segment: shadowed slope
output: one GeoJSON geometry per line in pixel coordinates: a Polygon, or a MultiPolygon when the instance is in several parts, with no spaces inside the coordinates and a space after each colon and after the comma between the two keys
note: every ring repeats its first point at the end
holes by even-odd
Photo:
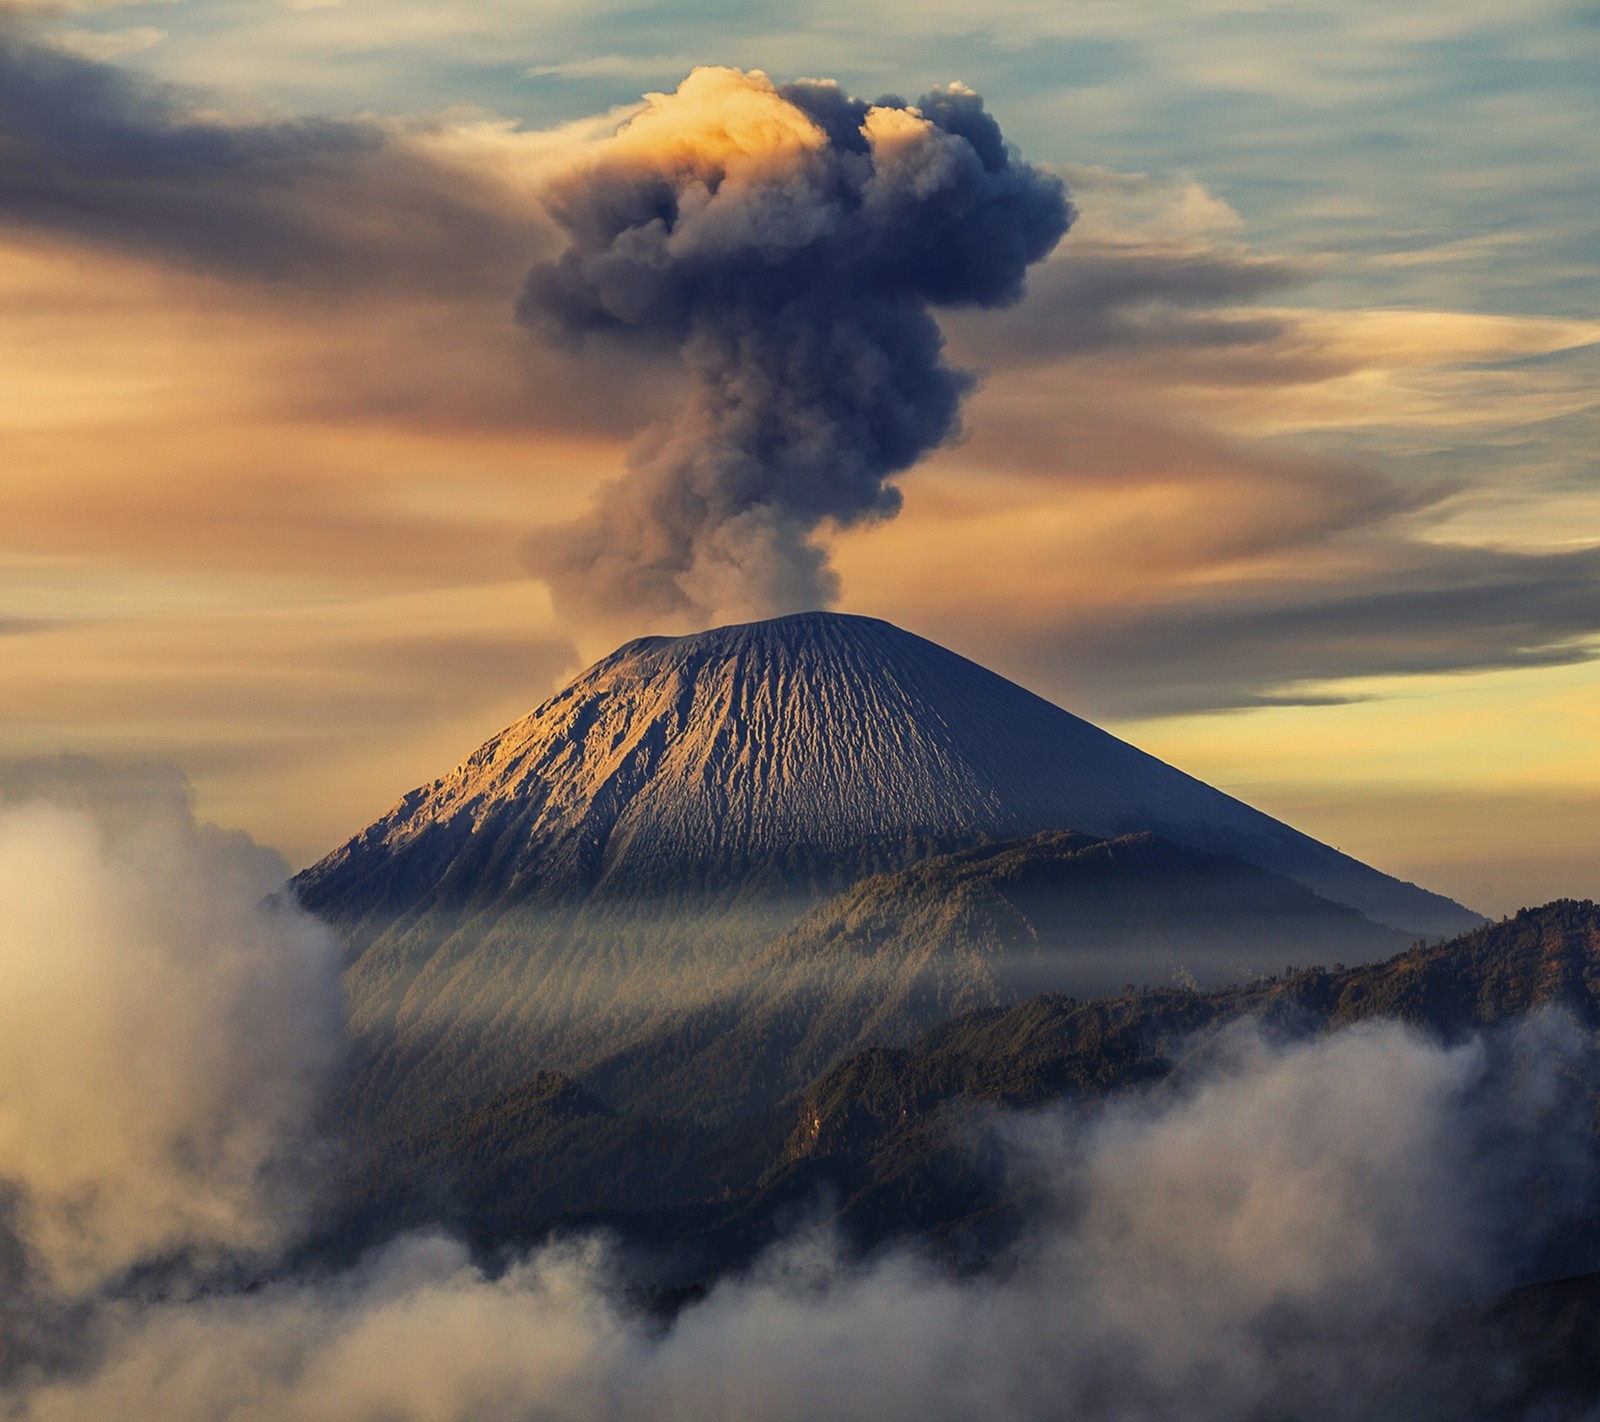
{"type": "MultiPolygon", "coordinates": [[[[844,1057],[779,1106],[717,1128],[649,1112],[613,1110],[598,1092],[540,1072],[477,1110],[399,1143],[355,1182],[348,1209],[357,1238],[447,1218],[487,1248],[532,1240],[559,1223],[603,1220],[632,1240],[680,1252],[709,1278],[766,1242],[783,1218],[826,1216],[860,1246],[906,1237],[947,1242],[957,1255],[1002,1247],[1017,1217],[1014,1185],[976,1145],[994,1112],[1094,1101],[1126,1091],[1151,1089],[1205,1057],[1219,1028],[1252,1017],[1271,1035],[1296,1039],[1395,1016],[1446,1042],[1495,1028],[1546,1006],[1564,1008],[1587,1033],[1600,1026],[1600,908],[1591,902],[1559,901],[1443,944],[1415,947],[1381,962],[1352,968],[1305,968],[1255,983],[1203,992],[1166,988],[1092,999],[1043,994],[1015,1006],[965,1012],[897,1047],[876,1047],[844,1057]]],[[[1548,1251],[1518,1262],[1526,1277],[1551,1276],[1600,1263],[1600,1219],[1591,1207],[1572,1219],[1549,1218],[1548,1251]]],[[[1600,1076],[1580,1074],[1564,1083],[1582,1102],[1600,1102],[1600,1076]]]]}
{"type": "Polygon", "coordinates": [[[941,1131],[940,1113],[956,1101],[1028,1106],[1165,1077],[1179,1055],[1195,1050],[1196,1034],[1241,1018],[1255,1018],[1288,1035],[1341,1029],[1372,1020],[1402,1020],[1448,1042],[1546,1007],[1563,1007],[1588,1031],[1600,1026],[1600,907],[1590,901],[1560,900],[1440,944],[1420,945],[1384,961],[1350,968],[1305,967],[1263,981],[1201,993],[1146,989],[1114,998],[1080,1000],[1055,994],[1037,996],[1011,1009],[968,1012],[930,1030],[905,1050],[871,1050],[838,1062],[809,1088],[799,1104],[789,1146],[790,1159],[838,1154],[857,1160],[863,1153],[891,1164],[917,1159],[916,1138],[941,1131]]]}

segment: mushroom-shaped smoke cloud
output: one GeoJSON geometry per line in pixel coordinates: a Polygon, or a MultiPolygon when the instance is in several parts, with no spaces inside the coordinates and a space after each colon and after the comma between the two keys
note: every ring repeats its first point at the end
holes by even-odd
{"type": "Polygon", "coordinates": [[[820,80],[776,85],[762,73],[703,67],[647,105],[552,186],[549,203],[568,244],[558,259],[532,270],[517,311],[525,324],[565,338],[602,334],[675,349],[689,377],[690,393],[674,420],[644,432],[630,453],[628,474],[604,489],[590,514],[535,541],[533,556],[563,610],[602,616],[646,612],[680,622],[782,613],[831,603],[838,582],[811,536],[827,520],[842,527],[895,514],[901,497],[888,480],[955,434],[970,376],[947,365],[932,306],[1003,306],[1021,298],[1026,268],[1052,251],[1073,218],[1062,183],[1014,157],[977,93],[955,85],[910,105],[892,98],[869,105],[820,80]]]}

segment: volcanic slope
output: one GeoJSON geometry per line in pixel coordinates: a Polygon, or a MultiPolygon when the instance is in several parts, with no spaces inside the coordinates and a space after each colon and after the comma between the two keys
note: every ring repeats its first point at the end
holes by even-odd
{"type": "Polygon", "coordinates": [[[518,1057],[565,1070],[582,1068],[655,1013],[707,999],[721,978],[823,898],[871,874],[900,869],[932,853],[1058,828],[1107,838],[1140,831],[1282,873],[1382,924],[1433,937],[1480,922],[1456,903],[1386,876],[1195,780],[968,660],[880,620],[813,612],[679,638],[644,638],[623,647],[482,747],[451,774],[418,790],[294,882],[303,903],[331,920],[350,944],[352,1024],[370,1049],[358,1092],[364,1112],[478,1094],[500,1085],[518,1057]]]}

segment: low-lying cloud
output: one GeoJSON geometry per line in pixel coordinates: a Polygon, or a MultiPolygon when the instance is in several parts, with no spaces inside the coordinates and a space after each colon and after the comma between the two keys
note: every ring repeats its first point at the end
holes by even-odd
{"type": "Polygon", "coordinates": [[[1270,1037],[1245,1024],[1196,1042],[1167,1086],[1105,1107],[997,1117],[977,1128],[1030,1213],[1022,1244],[977,1277],[957,1278],[911,1249],[855,1260],[822,1232],[800,1232],[664,1324],[629,1304],[630,1260],[601,1240],[568,1239],[490,1273],[443,1236],[403,1238],[344,1270],[271,1270],[252,1287],[142,1297],[123,1282],[130,1267],[183,1250],[259,1252],[297,1221],[274,1177],[287,1146],[305,1143],[331,1060],[335,960],[323,932],[296,911],[261,906],[277,867],[244,839],[195,825],[180,781],[155,771],[96,773],[68,763],[12,777],[0,815],[1,1010],[0,1165],[34,1269],[0,1316],[48,1309],[71,1283],[81,1304],[67,1353],[14,1329],[0,1412],[21,1422],[122,1418],[132,1422],[427,1422],[484,1417],[792,1422],[1059,1418],[1220,1422],[1265,1416],[1459,1418],[1485,1398],[1454,1390],[1458,1357],[1423,1365],[1431,1325],[1478,1294],[1516,1281],[1587,1185],[1594,1044],[1558,1013],[1448,1047],[1389,1023],[1306,1042],[1270,1037]]]}
{"type": "Polygon", "coordinates": [[[1242,1032],[1173,1096],[1083,1120],[1047,1115],[1007,1123],[1014,1171],[1037,1188],[1038,1220],[1009,1270],[961,1282],[909,1253],[853,1264],[823,1234],[797,1236],[661,1328],[621,1302],[625,1263],[594,1242],[549,1247],[493,1277],[442,1237],[403,1240],[335,1279],[285,1280],[252,1294],[171,1306],[116,1305],[104,1317],[103,1353],[95,1371],[14,1394],[15,1415],[40,1422],[106,1417],[296,1422],[381,1418],[738,1419],[748,1422],[1003,1418],[1170,1419],[1457,1417],[1471,1401],[1418,1369],[1426,1326],[1480,1289],[1504,1283],[1525,1187],[1542,1178],[1546,1207],[1581,1178],[1564,1153],[1576,1115],[1560,1074],[1586,1051],[1567,1022],[1533,1021],[1508,1040],[1444,1048],[1391,1025],[1288,1048],[1242,1032]]]}
{"type": "Polygon", "coordinates": [[[342,1021],[336,945],[327,929],[290,904],[263,901],[284,881],[282,861],[245,838],[196,823],[182,778],[160,766],[111,769],[81,760],[23,766],[0,779],[0,1182],[28,1276],[50,1293],[82,1294],[137,1265],[173,1256],[263,1253],[283,1243],[311,1186],[303,1153],[309,1122],[340,1053],[342,1021]]]}
{"type": "Polygon", "coordinates": [[[536,539],[530,553],[563,611],[585,616],[663,618],[679,626],[791,612],[834,602],[838,584],[813,536],[825,524],[847,526],[893,516],[901,499],[889,479],[956,434],[970,377],[947,364],[932,307],[1005,307],[1021,298],[1026,269],[1052,250],[1072,219],[1062,183],[1016,158],[977,95],[956,85],[909,105],[891,98],[869,105],[817,80],[775,85],[763,73],[699,68],[671,95],[659,95],[548,190],[552,214],[567,242],[563,254],[531,271],[518,311],[529,326],[569,339],[593,336],[677,352],[691,384],[683,409],[634,443],[626,477],[604,488],[591,515],[536,539]]]}

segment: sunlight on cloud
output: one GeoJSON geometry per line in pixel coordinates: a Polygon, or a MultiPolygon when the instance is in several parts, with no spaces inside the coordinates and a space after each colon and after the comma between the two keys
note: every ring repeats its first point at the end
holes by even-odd
{"type": "MultiPolygon", "coordinates": [[[[195,246],[188,195],[153,168],[147,195],[91,229],[69,184],[55,192],[64,232],[9,237],[0,256],[0,290],[10,330],[5,562],[41,579],[0,609],[18,694],[0,744],[36,747],[50,707],[98,744],[180,751],[191,734],[204,790],[306,853],[346,810],[295,829],[295,810],[337,746],[366,762],[339,772],[352,807],[407,763],[355,734],[401,663],[356,603],[413,609],[430,596],[455,609],[449,632],[473,645],[471,617],[486,618],[481,650],[456,662],[463,700],[481,708],[512,706],[511,676],[486,651],[525,636],[533,701],[570,653],[538,583],[513,592],[530,542],[579,516],[597,485],[623,471],[627,435],[680,406],[684,375],[652,352],[546,350],[510,322],[527,268],[556,250],[544,199],[553,176],[594,161],[641,106],[636,102],[540,131],[480,111],[312,128],[233,116],[222,130],[290,144],[293,202],[251,176],[227,190],[228,220],[249,226],[265,193],[277,228],[266,244],[195,246]],[[263,704],[314,709],[315,734],[271,733],[253,768],[244,747],[271,719],[250,713],[226,650],[230,617],[284,691],[263,704]],[[291,607],[347,629],[347,692],[327,696],[295,673],[291,607]],[[129,663],[86,614],[36,637],[17,630],[58,592],[58,624],[94,604],[111,616],[116,596],[86,590],[125,586],[149,665],[129,663]],[[118,732],[113,698],[90,689],[112,674],[139,688],[137,728],[118,732]]],[[[1586,585],[1581,563],[1517,562],[1510,554],[1579,553],[1594,540],[1593,502],[1575,471],[1593,401],[1588,358],[1600,326],[1583,318],[1325,303],[1360,262],[1394,271],[1465,268],[1526,249],[1503,234],[1383,245],[1367,257],[1261,246],[1256,215],[1193,173],[1136,173],[1083,163],[1062,168],[1082,215],[1021,306],[977,318],[942,313],[954,362],[984,371],[961,442],[906,476],[900,521],[820,533],[843,576],[848,607],[907,621],[1093,714],[1133,715],[1389,692],[1372,675],[1574,655],[1586,585]],[[1518,608],[1474,641],[1461,630],[1476,579],[1507,579],[1518,608]],[[1388,599],[1389,635],[1356,602],[1364,587],[1388,599]],[[1409,636],[1419,660],[1402,666],[1396,647],[1409,636]],[[1264,630],[1267,604],[1290,620],[1264,630]]],[[[421,765],[452,758],[486,723],[392,695],[382,717],[421,765]]],[[[483,12],[395,21],[493,32],[506,16],[483,12]]],[[[374,17],[355,4],[310,18],[359,27],[374,17]]],[[[1120,23],[1109,9],[1072,17],[1077,26],[1120,23]]]]}
{"type": "Polygon", "coordinates": [[[530,66],[525,72],[531,78],[612,78],[647,81],[666,75],[689,73],[700,61],[688,55],[642,55],[602,54],[556,63],[530,66]]]}
{"type": "Polygon", "coordinates": [[[830,80],[776,84],[763,72],[701,66],[669,94],[656,94],[608,140],[551,181],[548,198],[563,250],[530,268],[516,316],[547,344],[671,356],[684,376],[684,400],[668,420],[642,425],[629,448],[625,475],[600,487],[591,512],[529,540],[529,558],[564,615],[606,646],[642,617],[664,618],[677,630],[832,605],[839,590],[817,531],[892,520],[901,502],[892,478],[955,436],[970,377],[947,363],[934,308],[1005,309],[1022,299],[1028,270],[1055,247],[1074,216],[1060,180],[1022,161],[976,93],[958,84],[928,92],[917,103],[859,101],[830,80]]]}
{"type": "MultiPolygon", "coordinates": [[[[1593,406],[1593,392],[1558,368],[1506,369],[1507,363],[1574,350],[1600,342],[1600,322],[1426,311],[1329,312],[1258,308],[1258,315],[1284,322],[1286,367],[1297,355],[1329,366],[1328,378],[1258,388],[1243,395],[1231,384],[1214,391],[1207,413],[1217,427],[1244,436],[1278,435],[1307,430],[1354,430],[1373,425],[1435,425],[1492,429],[1554,418],[1593,406]],[[1215,397],[1227,391],[1227,404],[1215,397]]],[[[1180,383],[1204,392],[1202,371],[1196,370],[1180,383]]]]}
{"type": "Polygon", "coordinates": [[[0,17],[8,13],[24,18],[58,15],[85,14],[156,5],[181,5],[185,0],[0,0],[0,17]]]}
{"type": "Polygon", "coordinates": [[[1495,256],[1528,242],[1527,234],[1507,232],[1486,234],[1379,254],[1368,259],[1373,265],[1395,267],[1419,266],[1440,263],[1453,263],[1473,261],[1495,256]]]}
{"type": "Polygon", "coordinates": [[[1080,213],[1066,250],[1097,241],[1143,245],[1177,241],[1206,243],[1239,236],[1245,224],[1236,209],[1191,175],[1155,176],[1081,164],[1065,164],[1060,170],[1079,203],[1080,213]]]}
{"type": "MultiPolygon", "coordinates": [[[[978,1279],[897,1247],[865,1259],[805,1227],[646,1318],[624,1254],[581,1236],[484,1259],[443,1233],[389,1239],[357,1259],[328,1094],[345,1060],[340,944],[279,891],[290,864],[231,824],[304,864],[546,697],[583,659],[625,637],[836,601],[937,639],[1345,850],[1496,914],[1541,897],[1600,893],[1600,515],[1592,469],[1600,334],[1567,125],[1587,122],[1561,3],[1292,6],[1287,0],[1052,0],[672,11],[522,0],[203,0],[127,15],[116,0],[0,0],[1,412],[0,703],[0,1414],[17,1422],[441,1422],[462,1417],[769,1422],[1344,1419],[1396,1380],[1425,1329],[1520,1279],[1541,1232],[1594,1189],[1577,1149],[1592,1124],[1593,1034],[1556,1013],[1442,1045],[1392,1023],[1295,1043],[1248,1027],[1168,1041],[1175,1077],[1114,1103],[1018,1116],[974,1110],[951,1150],[1014,1182],[1029,1202],[1022,1246],[978,1279]],[[847,71],[925,98],[856,104],[841,87],[691,63],[712,40],[794,72],[847,71]],[[1006,134],[1055,162],[1024,165],[972,88],[940,82],[966,63],[999,77],[1006,134]],[[189,95],[149,77],[239,86],[189,95]]],[[[1459,1416],[1448,1386],[1395,1416],[1459,1416]]]]}

